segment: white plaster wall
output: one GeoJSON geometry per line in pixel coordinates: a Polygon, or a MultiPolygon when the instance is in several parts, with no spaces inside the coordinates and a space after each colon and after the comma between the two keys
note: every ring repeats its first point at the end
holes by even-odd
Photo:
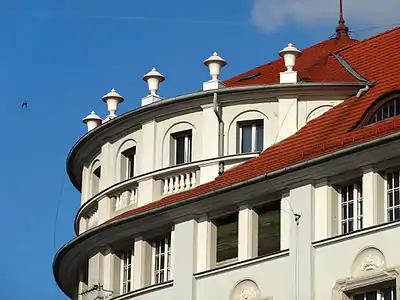
{"type": "Polygon", "coordinates": [[[277,102],[264,102],[262,103],[255,103],[224,106],[223,109],[224,133],[225,137],[224,142],[225,147],[224,151],[225,155],[236,154],[237,152],[237,122],[248,120],[263,119],[264,121],[264,149],[274,143],[278,128],[278,106],[277,102]]]}
{"type": "Polygon", "coordinates": [[[320,99],[322,100],[300,100],[298,103],[298,130],[302,127],[307,123],[307,119],[311,113],[313,113],[315,117],[317,115],[321,115],[319,113],[325,110],[325,106],[326,107],[333,107],[342,102],[344,101],[340,100],[336,100],[330,99],[324,100],[320,99]],[[319,109],[320,108],[324,108],[323,110],[318,111],[319,109]]]}
{"type": "Polygon", "coordinates": [[[358,253],[367,247],[376,247],[383,253],[386,259],[386,266],[389,268],[400,265],[400,260],[398,242],[400,238],[400,226],[398,225],[395,227],[377,230],[372,233],[361,235],[324,246],[318,246],[314,251],[314,256],[315,260],[314,265],[315,299],[332,299],[332,289],[337,280],[344,279],[350,277],[352,264],[358,253]]]}
{"type": "Polygon", "coordinates": [[[289,283],[288,277],[290,279],[289,256],[284,256],[242,267],[215,274],[207,275],[196,280],[197,295],[196,299],[219,300],[229,300],[232,290],[236,284],[245,279],[253,280],[259,287],[261,294],[261,299],[265,299],[272,295],[274,300],[284,300],[291,299],[289,283]]]}

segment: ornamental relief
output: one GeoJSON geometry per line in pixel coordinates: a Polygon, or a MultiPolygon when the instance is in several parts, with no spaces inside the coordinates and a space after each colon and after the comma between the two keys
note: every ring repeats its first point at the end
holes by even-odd
{"type": "Polygon", "coordinates": [[[260,299],[260,291],[257,285],[254,281],[247,279],[238,283],[233,289],[231,295],[231,300],[256,300],[260,299]]]}
{"type": "Polygon", "coordinates": [[[363,276],[370,272],[379,272],[386,269],[386,263],[385,258],[382,252],[378,249],[373,247],[369,247],[360,252],[356,257],[353,263],[351,273],[352,277],[356,277],[363,276]]]}

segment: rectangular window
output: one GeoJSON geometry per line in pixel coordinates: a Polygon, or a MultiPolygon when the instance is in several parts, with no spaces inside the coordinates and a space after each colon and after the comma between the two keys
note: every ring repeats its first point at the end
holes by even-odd
{"type": "Polygon", "coordinates": [[[387,174],[386,178],[387,182],[387,219],[390,223],[390,221],[399,220],[400,218],[400,192],[399,175],[400,177],[399,171],[397,171],[388,173],[387,174]]]}
{"type": "Polygon", "coordinates": [[[171,151],[173,154],[173,160],[174,164],[179,164],[191,162],[192,158],[192,134],[191,130],[187,131],[178,133],[172,135],[173,143],[171,151]]]}
{"type": "Polygon", "coordinates": [[[276,252],[280,250],[280,203],[281,202],[277,201],[257,208],[255,210],[258,215],[258,254],[259,256],[271,254],[276,252]]]}
{"type": "Polygon", "coordinates": [[[123,152],[122,153],[122,157],[121,161],[122,165],[121,166],[123,179],[126,179],[133,178],[135,174],[136,151],[136,147],[131,147],[133,148],[128,149],[123,152]]]}
{"type": "Polygon", "coordinates": [[[237,259],[238,255],[238,212],[225,217],[214,220],[214,223],[216,227],[216,260],[217,264],[223,262],[232,260],[237,259]]]}
{"type": "Polygon", "coordinates": [[[264,151],[264,131],[263,120],[255,120],[253,121],[239,122],[240,149],[240,153],[259,152],[264,151]]]}
{"type": "Polygon", "coordinates": [[[128,250],[122,252],[120,258],[121,256],[121,288],[122,294],[128,293],[129,292],[133,290],[133,265],[134,253],[132,248],[128,250]]]}
{"type": "Polygon", "coordinates": [[[169,235],[154,241],[153,240],[152,247],[152,284],[156,284],[165,282],[171,279],[171,242],[170,233],[169,235]]]}
{"type": "Polygon", "coordinates": [[[374,289],[363,292],[358,292],[353,294],[350,298],[352,300],[396,300],[396,291],[394,287],[394,284],[391,285],[383,288],[378,289],[374,289]]]}
{"type": "Polygon", "coordinates": [[[360,180],[359,182],[343,186],[340,189],[341,198],[340,207],[341,233],[344,234],[352,232],[363,228],[363,204],[362,187],[362,183],[360,180]]]}

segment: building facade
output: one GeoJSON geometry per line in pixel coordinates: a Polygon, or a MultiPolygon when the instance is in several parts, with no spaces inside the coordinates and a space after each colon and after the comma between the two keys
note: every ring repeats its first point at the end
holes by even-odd
{"type": "Polygon", "coordinates": [[[160,84],[165,78],[154,68],[142,78],[148,83],[150,94],[143,99],[140,107],[117,117],[117,108],[124,99],[114,89],[104,97],[109,113],[103,120],[93,112],[84,119],[89,131],[75,145],[67,158],[67,170],[72,183],[81,193],[81,206],[75,218],[76,237],[61,248],[56,255],[53,266],[56,282],[71,299],[110,299],[255,300],[366,299],[392,300],[398,297],[400,262],[400,151],[400,53],[392,47],[400,42],[400,29],[396,28],[362,41],[351,39],[344,23],[338,25],[336,37],[299,51],[291,43],[279,53],[282,58],[222,82],[218,78],[226,62],[215,53],[203,63],[209,68],[211,80],[204,83],[200,92],[164,99],[157,94],[160,84]]]}

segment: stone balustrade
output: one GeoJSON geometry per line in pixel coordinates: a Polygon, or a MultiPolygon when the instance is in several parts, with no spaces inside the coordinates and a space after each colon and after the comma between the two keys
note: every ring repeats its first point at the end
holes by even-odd
{"type": "Polygon", "coordinates": [[[180,192],[191,189],[197,186],[198,182],[197,181],[196,175],[196,171],[190,170],[184,170],[177,174],[173,174],[169,175],[162,179],[163,183],[163,187],[162,196],[180,192]]]}
{"type": "Polygon", "coordinates": [[[114,211],[116,212],[125,208],[137,205],[138,197],[138,189],[137,184],[136,186],[130,187],[129,187],[125,190],[117,193],[112,196],[111,198],[114,204],[114,211]]]}

